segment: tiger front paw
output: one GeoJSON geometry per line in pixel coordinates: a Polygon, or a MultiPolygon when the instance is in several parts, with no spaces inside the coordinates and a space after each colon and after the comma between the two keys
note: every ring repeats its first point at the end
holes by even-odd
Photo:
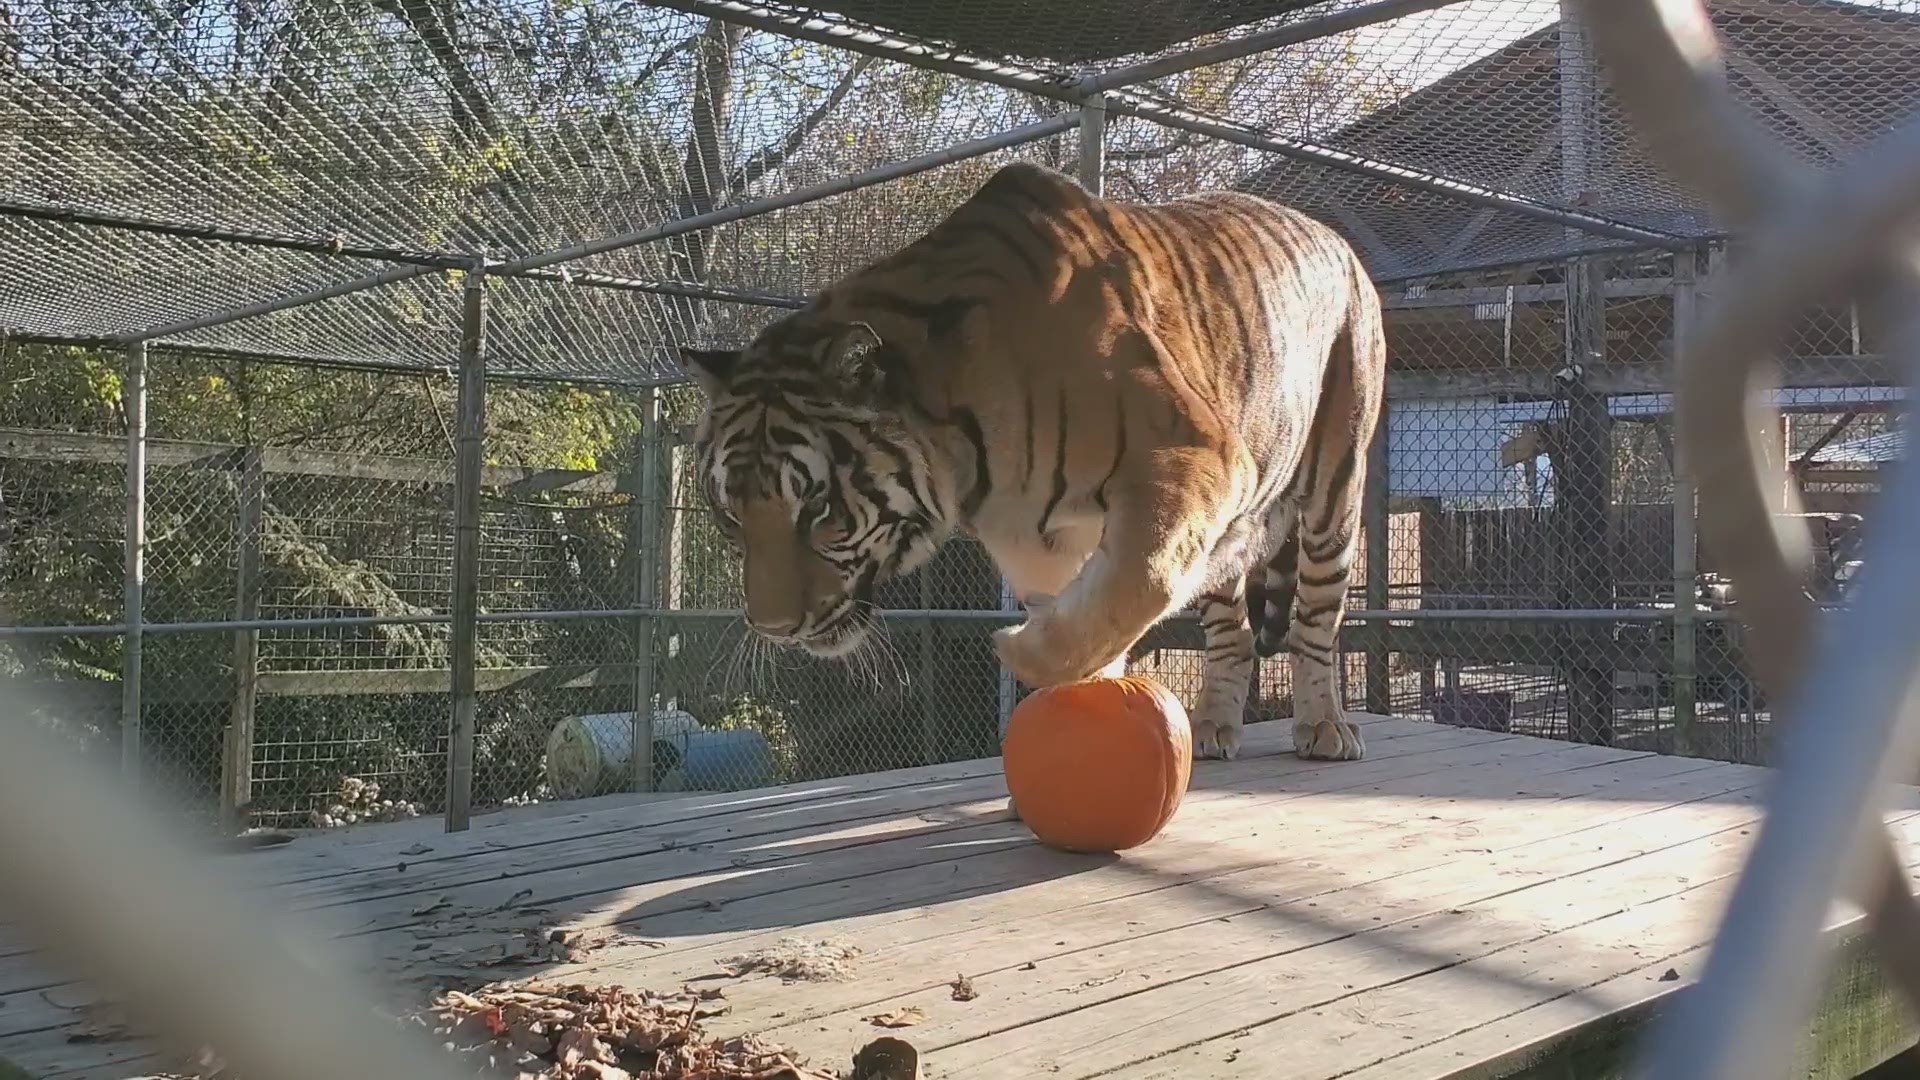
{"type": "Polygon", "coordinates": [[[1083,650],[1074,649],[1061,633],[1057,624],[1044,614],[1037,614],[1022,625],[996,630],[993,636],[995,649],[1003,667],[1021,683],[1036,689],[1077,681],[1098,673],[1107,662],[1106,656],[1088,659],[1083,650]]]}
{"type": "Polygon", "coordinates": [[[1226,760],[1231,760],[1239,754],[1243,726],[1238,722],[1219,722],[1197,713],[1190,720],[1193,742],[1193,754],[1196,758],[1226,760]]]}

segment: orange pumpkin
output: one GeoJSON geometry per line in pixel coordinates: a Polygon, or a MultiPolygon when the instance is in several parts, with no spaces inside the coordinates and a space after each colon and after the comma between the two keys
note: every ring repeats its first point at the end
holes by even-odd
{"type": "Polygon", "coordinates": [[[1003,746],[1004,771],[1015,811],[1041,842],[1060,849],[1079,852],[1115,852],[1142,845],[1157,835],[1174,816],[1188,786],[1193,762],[1189,720],[1179,700],[1163,686],[1146,678],[1129,676],[1117,678],[1099,677],[1038,690],[1023,700],[1012,713],[1003,746]]]}

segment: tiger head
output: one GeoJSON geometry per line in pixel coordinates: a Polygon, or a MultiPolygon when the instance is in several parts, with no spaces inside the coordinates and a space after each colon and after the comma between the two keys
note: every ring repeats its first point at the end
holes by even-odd
{"type": "Polygon", "coordinates": [[[824,324],[802,312],[767,327],[745,350],[681,350],[683,365],[704,394],[695,440],[700,487],[722,534],[743,555],[746,621],[759,635],[782,645],[796,645],[819,657],[842,657],[861,645],[875,622],[875,586],[926,563],[950,528],[951,487],[898,389],[901,359],[866,324],[824,324]]]}

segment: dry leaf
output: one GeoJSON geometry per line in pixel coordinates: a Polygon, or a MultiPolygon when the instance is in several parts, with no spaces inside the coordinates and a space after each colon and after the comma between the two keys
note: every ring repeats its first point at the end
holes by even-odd
{"type": "Polygon", "coordinates": [[[575,1067],[587,1061],[613,1062],[611,1051],[592,1029],[574,1025],[564,1030],[554,1044],[558,1064],[565,1068],[575,1067]]]}
{"type": "Polygon", "coordinates": [[[450,897],[446,894],[442,894],[426,904],[412,910],[411,914],[416,917],[423,916],[450,906],[450,897]]]}
{"type": "Polygon", "coordinates": [[[505,911],[519,907],[532,897],[534,892],[530,887],[518,891],[495,909],[497,911],[505,911]]]}
{"type": "Polygon", "coordinates": [[[963,1002],[971,1001],[977,998],[978,994],[970,980],[963,974],[959,974],[950,984],[952,1000],[963,1002]]]}
{"type": "Polygon", "coordinates": [[[887,1028],[899,1028],[911,1026],[924,1022],[927,1018],[925,1010],[918,1006],[904,1006],[885,1013],[864,1017],[865,1021],[877,1026],[887,1028]]]}
{"type": "Polygon", "coordinates": [[[405,849],[400,852],[401,855],[412,856],[416,856],[432,852],[435,849],[425,844],[417,843],[405,849]]]}

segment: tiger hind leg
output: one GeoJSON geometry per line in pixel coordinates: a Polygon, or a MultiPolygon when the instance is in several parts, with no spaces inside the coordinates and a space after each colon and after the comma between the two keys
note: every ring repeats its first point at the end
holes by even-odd
{"type": "Polygon", "coordinates": [[[1229,587],[1202,595],[1197,602],[1206,647],[1202,690],[1190,720],[1194,739],[1193,752],[1198,757],[1230,759],[1236,756],[1240,747],[1250,676],[1255,662],[1254,635],[1248,624],[1244,578],[1236,578],[1229,587]]]}
{"type": "Polygon", "coordinates": [[[1337,345],[1298,486],[1301,496],[1295,531],[1298,553],[1291,617],[1286,636],[1293,672],[1295,751],[1300,757],[1323,760],[1359,760],[1366,751],[1359,728],[1348,720],[1343,706],[1337,637],[1345,613],[1348,587],[1357,547],[1366,470],[1366,452],[1379,416],[1378,373],[1385,368],[1373,351],[1383,349],[1376,331],[1368,334],[1363,324],[1337,345]],[[1369,355],[1353,356],[1355,348],[1366,349],[1369,355]]]}

